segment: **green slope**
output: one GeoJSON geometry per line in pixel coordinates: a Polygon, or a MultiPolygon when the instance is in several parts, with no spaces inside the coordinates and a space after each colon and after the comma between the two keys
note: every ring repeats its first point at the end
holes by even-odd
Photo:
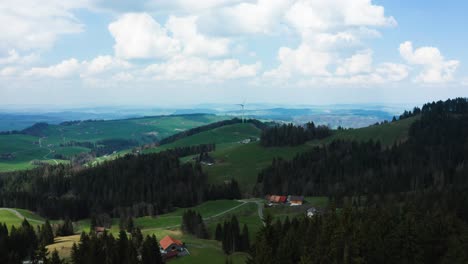
{"type": "Polygon", "coordinates": [[[228,125],[199,133],[191,136],[186,137],[169,144],[163,145],[157,148],[145,150],[145,153],[157,152],[168,149],[179,147],[190,146],[202,144],[216,144],[218,149],[222,149],[234,145],[240,145],[239,142],[245,139],[255,137],[255,138],[260,137],[261,130],[254,126],[255,125],[244,123],[246,124],[238,124],[228,125]]]}
{"type": "Polygon", "coordinates": [[[61,154],[68,157],[84,152],[89,152],[90,149],[83,147],[60,147],[60,143],[66,143],[71,141],[92,142],[108,139],[124,139],[137,141],[141,144],[153,140],[149,137],[155,136],[160,139],[172,135],[181,131],[226,119],[228,117],[211,115],[181,115],[179,116],[163,116],[143,118],[89,122],[82,122],[70,125],[50,125],[42,131],[44,137],[40,137],[16,134],[14,135],[0,135],[0,155],[10,153],[14,155],[14,159],[0,159],[0,171],[9,171],[13,170],[26,169],[34,167],[30,162],[33,160],[40,160],[49,162],[53,164],[60,162],[54,159],[55,154],[61,154]]]}
{"type": "Polygon", "coordinates": [[[306,151],[314,146],[325,144],[337,139],[362,141],[373,140],[379,140],[385,145],[389,145],[406,139],[409,127],[418,117],[414,117],[403,120],[386,124],[357,129],[335,131],[331,137],[321,140],[310,141],[303,145],[292,147],[282,147],[264,148],[257,142],[244,145],[233,145],[226,148],[218,149],[212,154],[215,158],[217,162],[211,166],[204,166],[205,171],[207,172],[209,181],[213,183],[220,183],[230,179],[236,179],[239,183],[243,192],[251,192],[259,172],[268,166],[275,157],[280,157],[286,159],[291,159],[298,153],[306,151]]]}

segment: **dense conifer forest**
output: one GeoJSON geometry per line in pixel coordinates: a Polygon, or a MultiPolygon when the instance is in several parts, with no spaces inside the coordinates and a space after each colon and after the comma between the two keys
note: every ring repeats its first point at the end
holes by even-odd
{"type": "Polygon", "coordinates": [[[270,216],[265,217],[266,225],[258,232],[248,263],[252,264],[257,263],[288,264],[299,263],[303,264],[328,263],[422,263],[428,264],[435,263],[468,263],[468,227],[466,223],[453,214],[435,206],[421,209],[416,199],[412,201],[405,199],[403,205],[395,204],[395,200],[391,200],[386,203],[380,201],[378,205],[374,203],[359,207],[347,207],[339,211],[332,207],[324,214],[310,218],[304,217],[288,219],[282,222],[273,222],[270,216]]]}
{"type": "Polygon", "coordinates": [[[468,167],[466,163],[468,156],[468,103],[466,99],[458,99],[423,105],[420,117],[410,128],[408,137],[405,142],[385,148],[378,142],[371,141],[363,142],[335,141],[324,147],[315,147],[310,151],[297,155],[293,160],[289,161],[278,159],[273,160],[272,165],[261,172],[258,177],[256,191],[260,194],[276,193],[281,194],[323,195],[340,197],[354,195],[399,193],[404,192],[428,190],[465,190],[468,186],[468,167]]]}
{"type": "Polygon", "coordinates": [[[60,218],[81,219],[97,213],[106,213],[118,218],[122,213],[133,216],[154,215],[169,211],[176,207],[191,207],[207,199],[240,198],[240,192],[235,181],[225,185],[207,185],[205,176],[199,164],[181,163],[177,155],[165,152],[157,154],[130,155],[89,168],[83,169],[75,169],[66,165],[48,166],[27,171],[2,174],[0,178],[0,206],[30,209],[50,218],[60,218]]]}
{"type": "Polygon", "coordinates": [[[280,126],[276,126],[263,130],[260,141],[261,145],[265,147],[282,146],[294,146],[302,144],[310,140],[317,139],[321,139],[331,135],[331,130],[326,126],[321,125],[317,126],[312,122],[310,122],[305,124],[305,126],[296,126],[292,124],[284,124],[280,126]]]}

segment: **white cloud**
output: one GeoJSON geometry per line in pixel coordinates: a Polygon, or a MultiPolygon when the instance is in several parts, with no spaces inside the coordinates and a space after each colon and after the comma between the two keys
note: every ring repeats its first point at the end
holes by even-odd
{"type": "Polygon", "coordinates": [[[409,74],[409,69],[407,65],[392,63],[383,63],[377,68],[375,72],[381,76],[385,80],[393,82],[401,81],[407,78],[409,74]]]}
{"type": "Polygon", "coordinates": [[[128,59],[141,58],[168,58],[182,53],[186,55],[214,57],[227,54],[229,50],[229,40],[224,38],[214,38],[205,36],[199,33],[197,27],[197,16],[181,17],[170,16],[165,27],[162,26],[147,13],[130,13],[122,16],[116,21],[109,25],[109,29],[116,42],[114,46],[115,53],[119,57],[128,59]]]}
{"type": "Polygon", "coordinates": [[[315,50],[307,45],[303,44],[296,50],[285,47],[280,48],[278,55],[278,59],[280,63],[279,67],[265,73],[265,77],[282,78],[289,78],[296,74],[309,76],[328,75],[330,74],[327,68],[333,61],[333,56],[329,53],[315,50]]]}
{"type": "Polygon", "coordinates": [[[227,54],[229,50],[229,40],[225,38],[210,38],[199,33],[197,27],[197,16],[181,17],[170,16],[166,24],[166,28],[172,33],[172,37],[179,42],[185,55],[193,56],[214,57],[221,56],[227,54]]]}
{"type": "Polygon", "coordinates": [[[26,72],[26,76],[41,77],[46,77],[63,78],[70,77],[76,74],[80,71],[81,65],[76,58],[70,58],[72,59],[65,60],[58,64],[47,67],[35,67],[26,72]]]}
{"type": "Polygon", "coordinates": [[[250,2],[245,1],[237,4],[213,10],[201,16],[200,23],[202,28],[209,32],[214,32],[222,34],[254,34],[259,33],[264,34],[268,34],[278,29],[284,15],[284,11],[292,4],[293,0],[260,0],[256,1],[250,2]]]}
{"type": "Polygon", "coordinates": [[[217,81],[221,80],[254,77],[260,69],[261,65],[259,63],[246,65],[242,65],[238,60],[230,59],[213,61],[194,57],[177,56],[166,62],[157,64],[152,64],[145,69],[145,73],[152,76],[157,80],[169,80],[212,81],[217,81]]]}
{"type": "Polygon", "coordinates": [[[446,60],[441,53],[438,48],[434,47],[421,47],[414,50],[412,42],[406,41],[400,45],[399,51],[402,57],[409,63],[415,65],[419,65],[423,67],[422,72],[417,76],[416,81],[426,83],[438,83],[445,82],[453,80],[453,75],[458,67],[460,63],[456,60],[446,60]]]}
{"type": "Polygon", "coordinates": [[[106,55],[108,56],[99,56],[88,62],[87,61],[83,62],[83,66],[84,64],[86,70],[85,74],[88,75],[93,75],[116,69],[121,69],[130,68],[131,64],[124,60],[110,56],[106,55]]]}
{"type": "Polygon", "coordinates": [[[14,67],[6,67],[2,69],[0,69],[0,76],[6,77],[7,76],[11,76],[15,75],[18,71],[18,68],[14,67]]]}
{"type": "Polygon", "coordinates": [[[55,42],[58,36],[64,34],[69,34],[82,32],[84,27],[75,17],[71,11],[88,6],[88,1],[84,0],[63,1],[61,0],[49,0],[45,1],[39,0],[1,0],[0,5],[0,43],[0,50],[6,50],[15,49],[26,50],[50,48],[55,42]]]}
{"type": "Polygon", "coordinates": [[[36,54],[32,53],[25,56],[20,55],[16,50],[12,49],[13,50],[9,50],[7,55],[3,57],[0,57],[0,64],[29,64],[33,62],[37,61],[39,56],[36,54]]]}
{"type": "Polygon", "coordinates": [[[370,0],[330,0],[326,1],[310,0],[297,0],[286,13],[285,17],[288,23],[292,26],[302,35],[310,34],[310,32],[319,32],[328,31],[332,29],[343,27],[390,26],[396,25],[396,20],[392,17],[386,17],[382,6],[373,5],[370,0]]]}
{"type": "Polygon", "coordinates": [[[243,2],[243,0],[151,0],[148,4],[149,7],[160,9],[161,8],[165,8],[171,10],[175,10],[179,11],[180,10],[192,13],[195,12],[200,12],[217,8],[228,5],[234,4],[239,2],[243,2]]]}
{"type": "Polygon", "coordinates": [[[343,75],[363,73],[370,72],[372,69],[372,51],[370,50],[366,50],[358,53],[354,55],[342,62],[340,66],[337,68],[336,73],[339,75],[343,75]]]}
{"type": "Polygon", "coordinates": [[[159,58],[165,58],[174,55],[180,51],[180,44],[175,40],[168,36],[167,31],[156,21],[149,15],[145,13],[130,13],[122,16],[116,21],[110,24],[108,28],[116,42],[114,46],[115,54],[119,57],[128,59],[135,58],[150,58],[154,57],[159,58]]]}

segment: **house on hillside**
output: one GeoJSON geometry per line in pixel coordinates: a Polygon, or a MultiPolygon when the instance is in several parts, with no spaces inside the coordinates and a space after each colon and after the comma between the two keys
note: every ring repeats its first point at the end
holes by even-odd
{"type": "Polygon", "coordinates": [[[297,196],[289,195],[287,200],[291,207],[292,206],[298,206],[303,204],[304,198],[303,196],[297,196]]]}
{"type": "Polygon", "coordinates": [[[185,248],[185,244],[181,241],[173,238],[169,236],[165,236],[164,238],[160,240],[159,244],[160,244],[161,255],[162,255],[164,259],[169,259],[174,257],[183,256],[187,255],[188,253],[187,249],[185,248]]]}
{"type": "Polygon", "coordinates": [[[266,199],[269,203],[269,205],[278,204],[282,204],[286,203],[287,199],[287,197],[286,196],[274,195],[268,195],[267,194],[266,199]]]}
{"type": "Polygon", "coordinates": [[[96,226],[94,229],[94,231],[98,237],[99,236],[102,235],[106,230],[106,228],[101,226],[96,226]]]}

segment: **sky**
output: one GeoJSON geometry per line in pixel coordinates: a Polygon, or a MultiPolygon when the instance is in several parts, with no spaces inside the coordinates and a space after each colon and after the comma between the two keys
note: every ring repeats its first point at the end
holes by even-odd
{"type": "Polygon", "coordinates": [[[167,0],[72,0],[1,0],[0,8],[0,105],[5,106],[97,106],[110,105],[159,106],[183,106],[210,103],[232,104],[242,102],[283,104],[411,104],[418,105],[428,101],[468,96],[468,37],[466,33],[468,2],[460,0],[445,1],[427,0],[167,0]]]}

